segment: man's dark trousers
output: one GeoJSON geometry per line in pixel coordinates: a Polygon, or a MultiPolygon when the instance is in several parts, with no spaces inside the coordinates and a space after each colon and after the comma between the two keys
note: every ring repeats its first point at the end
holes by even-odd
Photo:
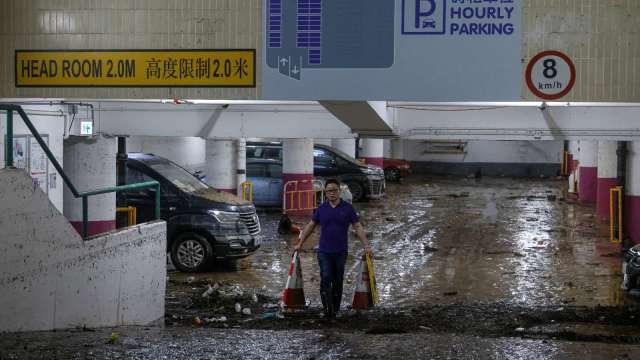
{"type": "Polygon", "coordinates": [[[342,296],[344,275],[347,252],[334,253],[318,252],[317,255],[320,268],[321,281],[320,284],[320,290],[321,298],[325,314],[329,317],[334,317],[336,312],[340,309],[340,304],[342,296]]]}

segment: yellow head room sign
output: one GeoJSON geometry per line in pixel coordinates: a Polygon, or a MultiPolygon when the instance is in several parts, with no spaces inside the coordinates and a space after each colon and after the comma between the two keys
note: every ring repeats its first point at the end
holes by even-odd
{"type": "Polygon", "coordinates": [[[256,87],[255,49],[239,50],[200,50],[93,50],[89,51],[79,50],[15,50],[15,83],[17,87],[256,87]]]}

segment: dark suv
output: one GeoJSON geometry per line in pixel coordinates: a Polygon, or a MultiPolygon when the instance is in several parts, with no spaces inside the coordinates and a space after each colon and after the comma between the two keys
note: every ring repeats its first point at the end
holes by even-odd
{"type": "MultiPolygon", "coordinates": [[[[377,199],[383,196],[385,191],[385,183],[384,172],[380,167],[369,165],[359,163],[356,159],[337,149],[326,145],[316,144],[314,147],[314,176],[324,178],[336,178],[341,182],[346,184],[352,194],[354,202],[361,201],[367,198],[377,199]]],[[[281,143],[258,142],[251,142],[247,144],[247,158],[258,158],[282,160],[282,147],[281,143]]]]}
{"type": "MultiPolygon", "coordinates": [[[[174,265],[181,271],[196,272],[205,270],[216,260],[238,259],[255,253],[260,246],[260,223],[253,205],[231,194],[219,191],[202,182],[181,167],[166,159],[152,154],[128,153],[127,165],[126,184],[155,180],[161,184],[161,218],[167,222],[167,245],[174,265]]],[[[136,189],[118,193],[118,206],[136,206],[138,224],[154,219],[155,189],[136,189]]]]}

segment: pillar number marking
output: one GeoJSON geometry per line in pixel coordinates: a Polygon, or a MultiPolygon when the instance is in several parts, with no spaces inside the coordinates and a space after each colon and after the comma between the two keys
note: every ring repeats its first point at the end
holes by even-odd
{"type": "Polygon", "coordinates": [[[576,71],[575,66],[571,59],[566,55],[558,51],[545,51],[538,54],[532,58],[527,67],[525,75],[527,85],[531,92],[538,97],[545,100],[554,100],[562,98],[570,92],[574,85],[576,80],[576,71]]]}
{"type": "Polygon", "coordinates": [[[256,87],[255,50],[202,50],[110,50],[106,51],[60,50],[15,50],[15,87],[256,87]]]}

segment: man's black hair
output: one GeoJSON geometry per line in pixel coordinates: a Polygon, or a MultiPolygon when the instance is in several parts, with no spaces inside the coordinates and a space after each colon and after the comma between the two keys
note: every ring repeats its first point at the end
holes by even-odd
{"type": "Polygon", "coordinates": [[[340,188],[340,184],[338,180],[336,179],[327,179],[325,183],[325,190],[329,184],[334,184],[339,188],[340,188]]]}

